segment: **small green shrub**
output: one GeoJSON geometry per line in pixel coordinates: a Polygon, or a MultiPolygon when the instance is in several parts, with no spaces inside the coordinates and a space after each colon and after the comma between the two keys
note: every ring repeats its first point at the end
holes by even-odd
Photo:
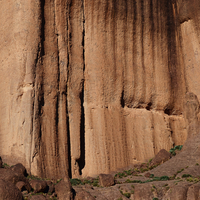
{"type": "Polygon", "coordinates": [[[193,177],[189,174],[184,174],[183,173],[182,178],[184,178],[193,177]]]}
{"type": "Polygon", "coordinates": [[[165,187],[169,185],[167,184],[166,184],[161,187],[165,187]]]}
{"type": "Polygon", "coordinates": [[[131,194],[134,194],[134,190],[131,190],[131,194]]]}
{"type": "Polygon", "coordinates": [[[124,173],[120,173],[120,172],[114,175],[116,176],[113,177],[118,178],[116,177],[120,178],[128,176],[124,173]]]}
{"type": "Polygon", "coordinates": [[[166,188],[167,192],[170,188],[168,185],[166,188]]]}
{"type": "Polygon", "coordinates": [[[160,177],[155,177],[154,176],[153,181],[165,181],[171,179],[167,176],[162,176],[160,177]]]}
{"type": "Polygon", "coordinates": [[[72,186],[81,185],[79,184],[83,185],[83,184],[80,179],[70,179],[71,184],[72,186]]]}
{"type": "Polygon", "coordinates": [[[142,173],[149,170],[150,169],[144,168],[146,169],[141,168],[140,170],[141,172],[142,173]]]}
{"type": "Polygon", "coordinates": [[[177,174],[182,172],[183,171],[184,171],[183,167],[181,170],[177,171],[177,174]]]}
{"type": "Polygon", "coordinates": [[[154,176],[154,174],[150,174],[149,178],[153,178],[154,176]]]}
{"type": "Polygon", "coordinates": [[[132,175],[132,170],[131,169],[129,170],[124,171],[124,173],[126,173],[128,175],[132,175]]]}
{"type": "Polygon", "coordinates": [[[144,183],[140,180],[132,180],[131,183],[144,183]]]}
{"type": "Polygon", "coordinates": [[[7,163],[3,163],[2,167],[5,168],[9,168],[10,167],[7,163]]]}
{"type": "Polygon", "coordinates": [[[140,170],[136,168],[133,169],[135,170],[133,171],[140,172],[140,170]]]}
{"type": "Polygon", "coordinates": [[[27,178],[33,180],[42,180],[42,178],[32,175],[28,175],[27,178]]]}
{"type": "Polygon", "coordinates": [[[84,179],[82,183],[85,184],[90,184],[91,186],[92,182],[91,180],[84,179]]]}
{"type": "Polygon", "coordinates": [[[129,179],[128,179],[124,182],[128,183],[132,183],[133,182],[129,179]]]}
{"type": "Polygon", "coordinates": [[[195,182],[199,182],[199,179],[198,178],[194,178],[193,181],[195,182]]]}
{"type": "Polygon", "coordinates": [[[131,194],[129,193],[123,193],[123,194],[125,197],[130,198],[131,194]]]}
{"type": "Polygon", "coordinates": [[[148,163],[149,163],[153,160],[151,159],[153,158],[149,159],[148,163]]]}
{"type": "Polygon", "coordinates": [[[95,179],[92,184],[94,187],[99,187],[99,180],[97,179],[95,179]]]}
{"type": "Polygon", "coordinates": [[[174,148],[171,148],[169,152],[174,156],[176,155],[176,152],[174,151],[179,150],[180,151],[182,149],[183,145],[177,145],[179,146],[175,146],[174,148]]]}
{"type": "Polygon", "coordinates": [[[194,181],[192,177],[190,177],[186,179],[188,182],[193,182],[194,181]]]}

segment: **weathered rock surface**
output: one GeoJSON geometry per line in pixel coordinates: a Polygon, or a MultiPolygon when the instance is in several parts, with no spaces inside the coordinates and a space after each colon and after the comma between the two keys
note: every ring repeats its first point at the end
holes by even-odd
{"type": "Polygon", "coordinates": [[[99,181],[101,186],[106,187],[108,187],[114,185],[114,177],[110,174],[100,174],[99,177],[99,181]]]}
{"type": "Polygon", "coordinates": [[[43,191],[47,190],[47,185],[46,181],[36,180],[32,180],[31,179],[30,184],[35,193],[45,192],[43,191]]]}
{"type": "Polygon", "coordinates": [[[89,193],[85,191],[81,191],[77,193],[75,197],[75,200],[95,200],[95,198],[89,193]]]}
{"type": "Polygon", "coordinates": [[[73,200],[73,196],[71,184],[70,185],[69,179],[66,179],[65,177],[65,179],[59,182],[55,187],[55,191],[57,195],[57,197],[61,200],[73,200]]]}
{"type": "Polygon", "coordinates": [[[22,192],[22,191],[27,190],[29,193],[31,191],[31,187],[28,181],[26,183],[22,181],[20,181],[16,183],[16,187],[22,192]]]}
{"type": "Polygon", "coordinates": [[[11,170],[15,172],[24,175],[22,176],[26,176],[27,175],[26,168],[20,163],[17,164],[9,168],[11,169],[11,170]]]}
{"type": "Polygon", "coordinates": [[[165,162],[171,158],[171,154],[167,151],[165,149],[161,149],[152,160],[150,163],[150,166],[155,166],[161,164],[165,162]]]}
{"type": "Polygon", "coordinates": [[[12,183],[11,182],[0,179],[0,199],[3,200],[12,200],[10,199],[17,200],[23,200],[23,197],[21,193],[16,186],[12,183]]]}
{"type": "Polygon", "coordinates": [[[104,0],[57,0],[53,1],[31,0],[9,0],[0,2],[0,94],[0,153],[4,161],[11,165],[20,162],[26,167],[27,171],[39,176],[54,178],[61,178],[67,175],[74,177],[83,176],[91,176],[101,173],[108,173],[135,163],[147,161],[162,149],[168,150],[175,145],[183,144],[186,140],[188,123],[184,118],[184,101],[186,92],[192,92],[200,99],[199,69],[200,57],[199,33],[200,5],[199,0],[150,0],[144,1],[120,0],[116,1],[104,0]]]}
{"type": "Polygon", "coordinates": [[[22,175],[14,172],[12,170],[8,169],[0,168],[0,179],[4,179],[2,180],[13,182],[11,183],[16,184],[17,182],[22,181],[27,182],[26,178],[22,175]]]}
{"type": "Polygon", "coordinates": [[[33,196],[28,199],[29,200],[46,200],[46,198],[42,195],[36,195],[38,196],[33,196]]]}

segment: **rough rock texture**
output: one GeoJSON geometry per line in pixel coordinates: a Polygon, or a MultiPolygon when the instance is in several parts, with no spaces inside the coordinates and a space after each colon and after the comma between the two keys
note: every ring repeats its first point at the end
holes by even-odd
{"type": "Polygon", "coordinates": [[[188,93],[186,94],[185,103],[185,115],[187,124],[188,134],[188,138],[184,145],[183,149],[182,150],[177,156],[172,158],[163,164],[163,165],[159,166],[151,171],[155,176],[162,176],[166,175],[168,176],[172,176],[177,173],[177,171],[181,170],[183,168],[189,168],[185,171],[190,173],[193,174],[200,168],[198,166],[200,162],[200,148],[199,150],[200,144],[200,122],[198,118],[200,111],[199,109],[200,105],[197,96],[192,93],[188,93]],[[197,164],[196,168],[194,165],[197,164]]]}
{"type": "Polygon", "coordinates": [[[20,181],[16,183],[16,187],[22,192],[22,191],[27,190],[29,193],[31,191],[31,187],[29,183],[30,182],[26,182],[26,183],[22,181],[20,181]]]}
{"type": "Polygon", "coordinates": [[[5,200],[12,200],[10,199],[17,200],[23,200],[23,197],[21,193],[15,185],[9,181],[7,181],[0,179],[0,199],[5,200]]]}
{"type": "Polygon", "coordinates": [[[149,166],[153,166],[161,164],[165,162],[171,158],[171,154],[167,151],[165,149],[161,149],[152,160],[149,164],[151,165],[149,166]]]}
{"type": "Polygon", "coordinates": [[[31,179],[30,184],[35,193],[45,192],[43,191],[47,190],[47,185],[46,181],[36,180],[32,180],[31,179]]]}
{"type": "Polygon", "coordinates": [[[85,191],[80,191],[82,192],[78,192],[75,197],[75,200],[95,200],[95,198],[87,192],[85,191]]]}
{"type": "Polygon", "coordinates": [[[144,162],[151,158],[162,149],[169,150],[174,144],[178,145],[184,143],[187,137],[188,122],[184,119],[184,101],[186,92],[192,92],[200,99],[199,69],[200,57],[200,39],[199,35],[200,4],[199,0],[134,0],[97,0],[33,0],[13,0],[1,1],[0,12],[0,135],[0,153],[4,161],[10,164],[23,163],[29,173],[50,178],[61,178],[67,175],[74,177],[82,176],[92,176],[99,173],[105,173],[134,164],[136,162],[144,162]]]}
{"type": "Polygon", "coordinates": [[[30,198],[28,199],[31,200],[46,200],[46,198],[42,195],[36,195],[38,196],[33,196],[30,198]]]}
{"type": "Polygon", "coordinates": [[[61,200],[73,200],[73,196],[71,184],[69,180],[69,178],[64,178],[64,180],[61,180],[55,187],[55,191],[57,195],[57,197],[61,200]]]}
{"type": "Polygon", "coordinates": [[[114,182],[114,177],[110,174],[100,174],[99,177],[99,181],[101,186],[104,187],[108,187],[114,185],[115,181],[114,182]]]}

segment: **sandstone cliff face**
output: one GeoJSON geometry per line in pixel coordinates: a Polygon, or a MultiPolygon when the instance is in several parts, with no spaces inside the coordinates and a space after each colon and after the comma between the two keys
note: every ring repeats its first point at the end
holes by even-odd
{"type": "Polygon", "coordinates": [[[0,2],[0,29],[1,33],[0,44],[0,154],[5,162],[11,163],[22,162],[30,172],[36,175],[47,177],[63,177],[66,173],[74,177],[95,175],[99,173],[105,173],[128,166],[136,162],[142,162],[151,158],[162,148],[169,149],[174,145],[183,144],[187,137],[187,126],[184,116],[184,101],[186,92],[193,92],[200,100],[200,68],[200,39],[199,18],[200,4],[198,0],[149,0],[145,1],[137,0],[97,0],[38,0],[32,1],[10,0],[0,2]]]}

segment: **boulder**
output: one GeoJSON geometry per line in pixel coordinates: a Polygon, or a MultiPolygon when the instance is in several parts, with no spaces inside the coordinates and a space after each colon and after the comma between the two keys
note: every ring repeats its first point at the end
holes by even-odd
{"type": "Polygon", "coordinates": [[[0,179],[4,179],[5,181],[9,181],[15,184],[20,181],[24,181],[26,184],[28,181],[22,174],[18,173],[17,173],[9,169],[0,168],[0,179]]]}
{"type": "Polygon", "coordinates": [[[31,179],[30,184],[35,193],[44,192],[47,190],[47,185],[46,181],[38,180],[32,180],[31,179]]]}
{"type": "Polygon", "coordinates": [[[17,187],[12,183],[11,182],[0,179],[0,199],[3,200],[23,200],[23,197],[21,193],[17,187]]]}
{"type": "Polygon", "coordinates": [[[17,173],[21,174],[25,176],[27,175],[26,168],[20,163],[17,164],[9,168],[11,169],[11,170],[17,173]]]}
{"type": "Polygon", "coordinates": [[[31,187],[28,181],[26,183],[22,181],[20,181],[16,183],[16,187],[22,192],[22,191],[27,190],[29,193],[31,191],[31,187]]]}
{"type": "Polygon", "coordinates": [[[152,160],[150,163],[150,168],[152,166],[161,164],[165,162],[171,158],[171,154],[167,151],[165,149],[161,149],[152,160]]]}
{"type": "Polygon", "coordinates": [[[53,194],[51,193],[55,192],[55,185],[50,181],[46,181],[48,189],[48,193],[49,193],[53,194]]]}
{"type": "Polygon", "coordinates": [[[73,198],[72,189],[71,184],[68,178],[64,178],[64,180],[61,180],[55,187],[55,191],[59,200],[72,200],[73,198]]]}
{"type": "Polygon", "coordinates": [[[114,185],[115,181],[114,183],[114,177],[110,174],[100,174],[99,177],[99,181],[101,186],[106,187],[108,187],[114,185]]]}

